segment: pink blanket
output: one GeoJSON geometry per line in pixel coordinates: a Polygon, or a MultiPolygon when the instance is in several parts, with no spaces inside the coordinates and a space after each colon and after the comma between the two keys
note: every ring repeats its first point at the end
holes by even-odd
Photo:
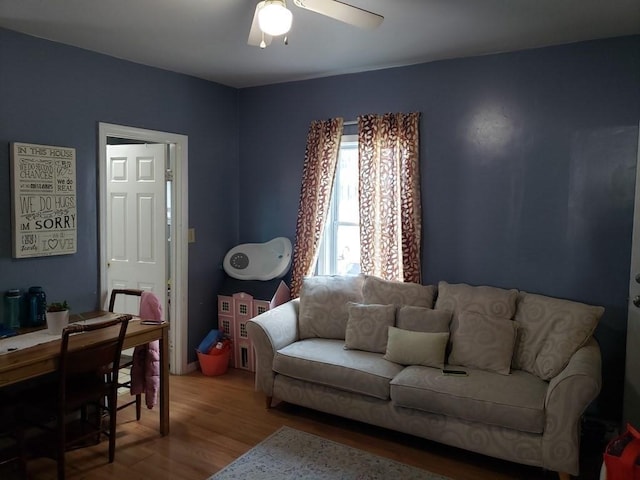
{"type": "MultiPolygon", "coordinates": [[[[160,376],[160,358],[159,341],[156,340],[146,345],[138,346],[134,348],[133,362],[131,373],[131,394],[135,395],[144,393],[146,406],[151,410],[157,402],[157,393],[159,388],[160,376]]],[[[157,296],[153,292],[144,291],[141,297],[139,317],[143,320],[153,320],[162,321],[163,309],[157,296]]]]}

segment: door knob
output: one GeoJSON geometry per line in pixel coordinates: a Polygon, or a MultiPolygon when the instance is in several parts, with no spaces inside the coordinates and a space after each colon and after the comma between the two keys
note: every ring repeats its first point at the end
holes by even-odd
{"type": "Polygon", "coordinates": [[[632,302],[636,307],[640,308],[640,295],[636,296],[635,296],[632,302]]]}

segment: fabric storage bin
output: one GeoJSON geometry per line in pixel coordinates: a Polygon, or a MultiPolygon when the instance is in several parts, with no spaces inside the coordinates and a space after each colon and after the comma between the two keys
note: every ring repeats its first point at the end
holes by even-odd
{"type": "Polygon", "coordinates": [[[204,375],[211,376],[223,375],[227,371],[229,364],[229,359],[231,348],[231,343],[226,341],[221,349],[215,348],[211,349],[208,354],[201,352],[197,350],[197,354],[201,370],[204,375]]]}
{"type": "Polygon", "coordinates": [[[640,480],[640,432],[630,425],[627,425],[626,431],[621,435],[613,439],[608,445],[604,455],[604,462],[606,469],[606,476],[607,480],[640,480]]]}

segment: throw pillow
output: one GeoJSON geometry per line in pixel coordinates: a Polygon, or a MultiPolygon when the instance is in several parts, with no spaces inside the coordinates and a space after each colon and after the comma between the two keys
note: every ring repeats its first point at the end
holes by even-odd
{"type": "Polygon", "coordinates": [[[432,308],[435,295],[435,285],[426,286],[414,283],[386,280],[375,276],[367,275],[364,282],[363,291],[364,303],[369,304],[382,304],[411,305],[432,308]]]}
{"type": "Polygon", "coordinates": [[[344,339],[348,315],[347,302],[362,303],[362,285],[365,278],[361,275],[356,276],[322,276],[304,277],[300,294],[299,318],[298,319],[300,339],[317,337],[331,339],[344,339]]]}
{"type": "Polygon", "coordinates": [[[516,325],[514,321],[496,317],[487,316],[474,312],[464,311],[459,314],[457,331],[451,335],[452,349],[447,362],[452,365],[459,365],[491,371],[506,375],[510,374],[510,368],[516,340],[516,325]]]}
{"type": "Polygon", "coordinates": [[[384,353],[387,346],[388,328],[394,325],[395,319],[395,305],[366,305],[349,303],[348,309],[349,317],[347,322],[344,348],[361,350],[379,353],[384,353]]]}
{"type": "Polygon", "coordinates": [[[519,327],[518,338],[514,359],[514,368],[519,368],[535,375],[544,380],[549,380],[557,375],[568,363],[572,355],[590,339],[604,311],[603,307],[590,305],[546,296],[521,292],[519,296],[517,311],[515,317],[519,327]]]}
{"type": "Polygon", "coordinates": [[[450,311],[440,310],[411,306],[403,306],[398,309],[396,316],[396,327],[406,330],[425,332],[449,332],[449,330],[452,314],[450,311]]]}
{"type": "Polygon", "coordinates": [[[446,348],[449,336],[449,332],[420,332],[404,330],[394,327],[389,327],[388,336],[388,342],[384,358],[389,361],[403,365],[420,365],[443,369],[446,348]]]}

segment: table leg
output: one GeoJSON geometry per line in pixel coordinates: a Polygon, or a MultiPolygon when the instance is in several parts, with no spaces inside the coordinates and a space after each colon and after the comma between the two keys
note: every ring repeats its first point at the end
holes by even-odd
{"type": "Polygon", "coordinates": [[[169,435],[169,339],[168,328],[164,328],[161,340],[160,357],[161,368],[160,371],[160,396],[159,400],[160,406],[160,432],[162,436],[169,435]]]}

